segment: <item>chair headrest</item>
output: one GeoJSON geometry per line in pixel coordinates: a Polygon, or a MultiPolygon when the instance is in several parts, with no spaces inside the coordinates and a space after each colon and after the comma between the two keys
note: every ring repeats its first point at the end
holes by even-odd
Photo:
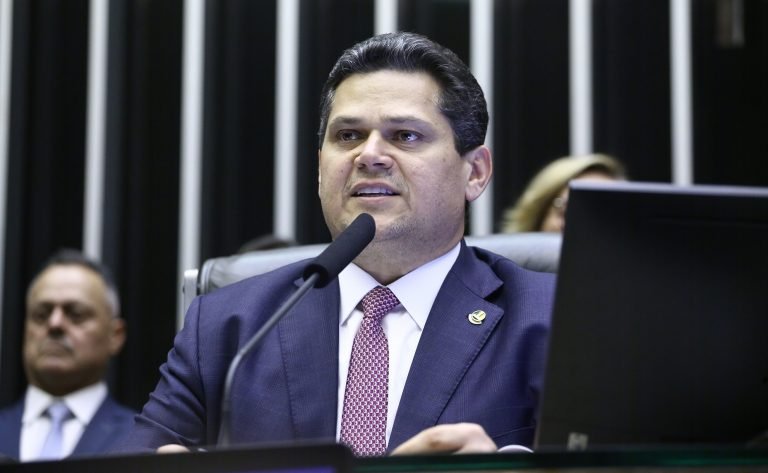
{"type": "MultiPolygon", "coordinates": [[[[254,275],[265,273],[296,261],[316,257],[328,244],[316,244],[258,251],[224,257],[213,258],[205,261],[198,275],[198,294],[203,294],[254,275]]],[[[466,238],[467,245],[479,247],[506,257],[528,269],[541,272],[557,272],[562,238],[559,233],[528,233],[498,234],[483,236],[471,236],[466,238]]]]}

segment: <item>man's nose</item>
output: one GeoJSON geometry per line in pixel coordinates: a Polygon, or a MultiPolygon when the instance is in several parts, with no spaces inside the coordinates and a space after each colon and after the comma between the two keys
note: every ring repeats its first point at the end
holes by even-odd
{"type": "Polygon", "coordinates": [[[355,159],[355,163],[361,168],[367,167],[374,169],[378,168],[387,169],[392,166],[393,161],[390,152],[390,144],[379,132],[375,131],[370,133],[364,143],[359,155],[355,159]]]}
{"type": "Polygon", "coordinates": [[[66,321],[66,316],[65,312],[62,308],[57,306],[53,308],[48,318],[47,323],[49,329],[61,329],[66,321]]]}

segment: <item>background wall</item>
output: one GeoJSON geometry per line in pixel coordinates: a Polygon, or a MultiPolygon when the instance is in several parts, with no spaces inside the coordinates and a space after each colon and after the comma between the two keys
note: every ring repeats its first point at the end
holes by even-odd
{"type": "MultiPolygon", "coordinates": [[[[181,241],[196,241],[196,265],[208,257],[234,253],[246,240],[276,231],[275,197],[276,148],[276,73],[279,2],[272,0],[203,0],[204,22],[199,57],[203,59],[200,204],[195,206],[200,219],[198,232],[179,231],[182,211],[182,106],[185,12],[194,1],[172,0],[109,0],[107,20],[103,180],[97,253],[115,271],[129,328],[129,341],[113,370],[111,384],[119,399],[139,408],[154,384],[175,332],[181,241]]],[[[0,21],[0,38],[9,38],[7,81],[0,73],[0,88],[8,90],[7,115],[0,114],[0,126],[8,135],[0,156],[6,170],[2,241],[1,405],[17,398],[24,386],[20,363],[25,287],[47,256],[60,246],[87,247],[86,175],[88,148],[89,52],[95,3],[84,0],[0,0],[11,21],[0,21]]],[[[693,178],[698,183],[768,186],[768,0],[691,0],[691,31],[693,136],[693,178]]],[[[569,0],[494,0],[493,7],[493,148],[496,170],[491,209],[494,223],[527,182],[544,163],[570,152],[569,0]]],[[[591,1],[593,149],[621,157],[634,180],[669,182],[673,179],[670,66],[670,0],[595,0],[591,1]]],[[[294,212],[286,217],[296,225],[292,237],[302,244],[329,241],[316,196],[317,103],[321,84],[341,50],[373,34],[376,6],[373,0],[297,0],[298,57],[294,71],[298,114],[289,131],[296,147],[294,212]]],[[[425,33],[470,61],[470,0],[399,1],[397,28],[425,33]]]]}

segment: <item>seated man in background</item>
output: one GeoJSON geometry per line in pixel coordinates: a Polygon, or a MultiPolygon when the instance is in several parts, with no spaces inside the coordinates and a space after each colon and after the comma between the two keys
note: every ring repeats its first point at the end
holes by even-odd
{"type": "MultiPolygon", "coordinates": [[[[309,439],[337,440],[350,446],[356,455],[429,452],[489,452],[510,444],[532,444],[543,373],[553,289],[553,275],[524,270],[504,257],[468,245],[463,241],[466,205],[480,196],[492,178],[491,152],[483,145],[489,117],[483,92],[465,64],[453,52],[417,34],[392,33],[370,38],[345,51],[330,73],[321,97],[318,191],[325,220],[334,240],[360,213],[370,213],[376,224],[374,241],[326,287],[315,289],[261,340],[261,344],[243,360],[233,382],[230,438],[238,444],[309,439]]],[[[157,449],[173,451],[216,443],[221,421],[222,386],[230,363],[237,352],[296,289],[306,261],[230,285],[194,300],[161,373],[161,378],[122,450],[157,449]]]]}
{"type": "Polygon", "coordinates": [[[120,319],[118,293],[105,267],[72,250],[64,250],[54,255],[30,284],[27,294],[23,362],[29,385],[22,400],[0,412],[0,453],[22,461],[59,459],[67,456],[88,455],[106,452],[127,433],[133,421],[134,412],[110,398],[104,378],[111,358],[120,352],[126,337],[124,320],[120,319]]]}

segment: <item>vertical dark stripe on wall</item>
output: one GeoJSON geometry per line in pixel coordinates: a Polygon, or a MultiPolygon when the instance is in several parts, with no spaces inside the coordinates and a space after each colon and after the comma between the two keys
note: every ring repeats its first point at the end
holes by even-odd
{"type": "Polygon", "coordinates": [[[20,394],[22,385],[22,373],[20,357],[23,323],[24,292],[27,279],[23,271],[24,255],[24,244],[23,223],[26,219],[25,214],[25,207],[22,197],[24,176],[26,175],[24,167],[27,140],[22,138],[27,134],[29,58],[31,19],[31,2],[19,1],[14,3],[12,41],[13,45],[11,75],[11,100],[9,114],[7,187],[5,252],[3,313],[2,348],[0,371],[3,381],[0,390],[0,406],[12,402],[20,394]]]}
{"type": "Polygon", "coordinates": [[[402,30],[417,32],[425,35],[456,53],[465,63],[470,64],[469,50],[470,0],[459,1],[451,0],[422,0],[417,2],[409,1],[401,1],[398,11],[398,22],[402,30]]]}
{"type": "Polygon", "coordinates": [[[610,153],[626,163],[632,180],[671,181],[670,59],[669,0],[657,0],[641,2],[630,0],[594,0],[593,11],[594,144],[597,151],[610,153]]]}
{"type": "Polygon", "coordinates": [[[85,115],[88,7],[87,0],[33,0],[15,3],[13,71],[9,175],[6,285],[3,311],[5,320],[19,318],[5,326],[3,349],[3,399],[17,397],[23,387],[20,364],[25,290],[28,283],[40,266],[57,248],[65,246],[77,248],[81,247],[84,176],[85,115]]]}
{"type": "Polygon", "coordinates": [[[178,229],[180,97],[181,93],[181,48],[183,0],[165,0],[161,2],[131,1],[125,11],[126,30],[124,78],[125,90],[120,121],[125,125],[119,173],[122,179],[119,213],[122,219],[113,242],[120,254],[118,278],[122,295],[122,309],[128,325],[128,339],[122,355],[117,379],[118,397],[129,404],[140,408],[158,380],[158,368],[165,359],[175,333],[178,229]]]}
{"type": "Polygon", "coordinates": [[[317,132],[319,121],[319,98],[321,89],[335,61],[343,50],[373,34],[373,0],[302,0],[300,21],[299,92],[299,118],[297,142],[297,239],[303,243],[328,242],[330,237],[323,219],[317,193],[317,153],[318,147],[317,132]]]}
{"type": "Polygon", "coordinates": [[[30,78],[33,88],[30,92],[30,126],[28,138],[29,163],[25,194],[30,204],[26,231],[33,271],[58,246],[81,247],[82,224],[75,226],[72,222],[82,222],[84,172],[86,79],[87,75],[88,0],[47,0],[39,2],[33,25],[36,42],[31,49],[30,78]]]}
{"type": "MultiPolygon", "coordinates": [[[[105,122],[103,209],[102,260],[113,272],[118,289],[122,295],[125,282],[122,276],[123,269],[120,249],[123,215],[123,177],[121,171],[121,165],[125,158],[125,120],[123,99],[125,95],[126,46],[128,19],[128,0],[110,0],[109,7],[107,41],[107,81],[105,122]]],[[[122,381],[127,375],[120,376],[121,372],[126,373],[130,371],[125,361],[125,356],[121,354],[112,365],[108,373],[110,389],[121,398],[127,398],[120,388],[126,389],[130,385],[122,381]]],[[[127,346],[124,353],[129,352],[131,345],[127,346]]],[[[127,318],[125,311],[122,315],[127,318]]]]}
{"type": "Polygon", "coordinates": [[[226,0],[208,2],[206,18],[205,91],[204,111],[203,182],[201,251],[203,259],[235,253],[246,242],[256,237],[272,233],[274,181],[274,121],[275,91],[276,1],[226,0]]]}
{"type": "Polygon", "coordinates": [[[127,43],[132,16],[130,15],[129,0],[110,0],[108,24],[107,77],[105,139],[104,200],[102,247],[102,260],[114,273],[119,288],[121,287],[122,259],[120,255],[121,225],[123,218],[123,182],[121,168],[126,155],[125,151],[127,142],[125,105],[127,74],[127,43]]]}
{"type": "Polygon", "coordinates": [[[768,0],[718,0],[692,2],[693,69],[694,151],[695,158],[694,179],[696,183],[709,183],[764,186],[768,184],[768,83],[768,0]],[[743,5],[743,16],[733,9],[739,3],[743,5]]]}
{"type": "Polygon", "coordinates": [[[495,102],[493,106],[495,186],[494,205],[494,220],[497,232],[503,211],[513,204],[534,174],[549,161],[569,153],[569,91],[568,0],[500,0],[495,5],[495,60],[494,85],[495,102]]]}

